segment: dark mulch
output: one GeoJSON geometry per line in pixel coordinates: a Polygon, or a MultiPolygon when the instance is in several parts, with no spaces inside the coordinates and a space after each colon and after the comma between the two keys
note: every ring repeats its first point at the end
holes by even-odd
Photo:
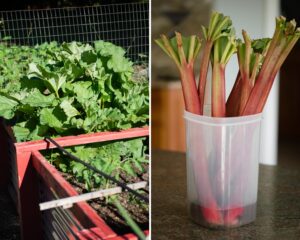
{"type": "Polygon", "coordinates": [[[14,205],[8,194],[9,193],[5,190],[0,190],[0,239],[3,240],[19,240],[20,238],[20,229],[19,218],[14,205]]]}

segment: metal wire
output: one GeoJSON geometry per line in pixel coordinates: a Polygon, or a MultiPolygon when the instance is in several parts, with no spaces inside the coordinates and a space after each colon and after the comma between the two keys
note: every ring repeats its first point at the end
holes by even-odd
{"type": "Polygon", "coordinates": [[[134,61],[138,61],[140,54],[148,55],[149,51],[149,3],[134,3],[114,4],[85,7],[80,7],[60,8],[32,10],[0,11],[0,40],[8,36],[12,38],[8,42],[9,44],[26,45],[34,45],[52,41],[63,42],[80,41],[78,42],[90,43],[96,40],[103,40],[112,42],[128,50],[127,56],[134,61]]]}
{"type": "Polygon", "coordinates": [[[65,154],[73,160],[79,163],[80,163],[89,169],[93,171],[99,175],[115,183],[119,186],[124,190],[126,190],[147,203],[149,203],[149,199],[126,185],[126,183],[121,182],[113,177],[100,170],[85,162],[77,157],[73,155],[62,147],[55,141],[52,139],[48,137],[46,137],[45,140],[52,143],[54,145],[55,145],[60,152],[65,154]]]}

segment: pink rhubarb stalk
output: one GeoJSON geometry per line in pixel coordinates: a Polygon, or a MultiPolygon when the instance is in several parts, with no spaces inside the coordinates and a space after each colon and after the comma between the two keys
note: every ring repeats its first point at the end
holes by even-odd
{"type": "Polygon", "coordinates": [[[241,115],[249,115],[262,112],[263,109],[277,73],[288,55],[298,40],[300,36],[300,30],[298,27],[296,30],[296,22],[293,20],[287,23],[284,17],[277,17],[276,20],[276,29],[272,39],[266,56],[256,80],[255,84],[244,109],[241,115]]]}
{"type": "Polygon", "coordinates": [[[207,73],[208,71],[211,52],[215,41],[223,35],[229,33],[232,29],[232,23],[229,17],[224,15],[217,12],[213,12],[210,21],[208,29],[202,26],[202,30],[205,40],[205,44],[201,61],[200,68],[200,72],[198,88],[200,102],[201,104],[200,114],[202,115],[203,114],[204,102],[205,91],[207,79],[207,73]]]}
{"type": "Polygon", "coordinates": [[[240,101],[240,100],[242,85],[241,75],[240,72],[238,72],[234,85],[226,103],[226,116],[229,117],[237,116],[239,111],[240,101]]]}
{"type": "Polygon", "coordinates": [[[244,108],[249,97],[252,87],[250,81],[250,67],[251,47],[251,41],[246,32],[243,30],[242,32],[245,43],[238,46],[237,56],[238,56],[239,67],[241,74],[241,79],[242,84],[240,101],[239,106],[239,115],[240,115],[244,108]]]}
{"type": "Polygon", "coordinates": [[[212,117],[226,117],[226,105],[225,82],[225,67],[231,57],[236,51],[236,43],[235,39],[233,35],[229,35],[227,36],[223,36],[217,39],[214,45],[212,56],[212,70],[213,68],[212,77],[212,117]]]}
{"type": "Polygon", "coordinates": [[[235,116],[239,116],[242,114],[251,92],[255,84],[256,79],[261,63],[265,56],[267,51],[270,39],[267,38],[263,39],[259,39],[251,41],[247,33],[243,30],[242,32],[244,40],[243,44],[240,40],[238,43],[237,52],[239,67],[239,73],[236,80],[233,88],[230,94],[226,104],[227,116],[230,117],[235,116]]]}
{"type": "Polygon", "coordinates": [[[225,65],[223,64],[218,63],[214,63],[212,75],[212,116],[215,117],[225,117],[226,115],[225,94],[225,65]]]}
{"type": "Polygon", "coordinates": [[[191,36],[186,38],[182,37],[180,33],[176,32],[176,36],[170,40],[164,35],[161,35],[161,39],[157,39],[156,42],[167,54],[167,55],[173,59],[179,71],[181,79],[182,86],[185,105],[186,110],[192,113],[196,114],[200,114],[200,101],[198,95],[195,78],[194,71],[194,62],[199,52],[201,47],[201,43],[199,39],[195,36],[191,36]]]}

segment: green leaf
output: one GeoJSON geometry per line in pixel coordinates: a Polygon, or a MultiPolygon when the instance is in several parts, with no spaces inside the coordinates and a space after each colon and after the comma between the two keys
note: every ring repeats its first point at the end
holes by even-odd
{"type": "Polygon", "coordinates": [[[120,47],[117,46],[112,43],[99,40],[94,42],[96,52],[100,53],[101,56],[108,57],[113,55],[117,55],[124,56],[126,52],[125,51],[125,50],[120,47]]]}
{"type": "Polygon", "coordinates": [[[45,108],[40,111],[40,123],[43,125],[47,125],[47,126],[60,129],[63,125],[61,121],[53,114],[54,110],[54,109],[49,108],[45,108]]]}
{"type": "Polygon", "coordinates": [[[17,141],[18,142],[22,141],[27,140],[28,135],[30,134],[30,130],[28,128],[24,127],[17,126],[13,126],[14,135],[17,141]]]}
{"type": "Polygon", "coordinates": [[[85,170],[85,166],[81,164],[76,162],[72,162],[72,164],[71,162],[72,172],[78,176],[83,176],[83,171],[85,170]]]}
{"type": "Polygon", "coordinates": [[[35,89],[35,88],[41,91],[42,93],[45,89],[45,87],[43,81],[41,79],[33,77],[29,79],[27,76],[25,76],[20,79],[21,88],[24,89],[28,90],[35,89]]]}
{"type": "Polygon", "coordinates": [[[39,78],[43,78],[43,74],[42,73],[38,67],[36,63],[29,63],[28,77],[30,78],[35,77],[39,78]]]}
{"type": "Polygon", "coordinates": [[[134,164],[140,172],[144,172],[144,168],[143,167],[139,161],[136,160],[132,162],[134,163],[134,164]]]}
{"type": "Polygon", "coordinates": [[[70,118],[76,116],[80,114],[77,110],[76,108],[71,105],[72,101],[71,99],[65,100],[60,104],[60,106],[68,117],[70,118]]]}
{"type": "Polygon", "coordinates": [[[84,81],[78,81],[73,84],[73,90],[74,92],[77,96],[78,101],[82,103],[86,100],[92,98],[94,95],[94,93],[92,89],[91,88],[92,83],[91,81],[87,81],[83,82],[84,81]]]}
{"type": "Polygon", "coordinates": [[[27,104],[32,107],[46,107],[53,106],[55,102],[54,103],[55,98],[54,94],[51,94],[47,96],[42,94],[38,89],[34,89],[34,90],[30,92],[30,93],[22,102],[23,104],[27,104]]]}
{"type": "Polygon", "coordinates": [[[91,49],[90,51],[86,51],[81,54],[81,60],[86,63],[89,64],[93,63],[97,61],[97,56],[91,49]]]}
{"type": "Polygon", "coordinates": [[[14,116],[15,110],[19,103],[16,101],[5,96],[1,95],[0,96],[0,116],[4,117],[6,119],[12,119],[14,116]]]}
{"type": "Polygon", "coordinates": [[[255,53],[263,53],[267,47],[271,40],[270,38],[263,38],[261,39],[256,39],[252,41],[251,45],[255,53]]]}
{"type": "Polygon", "coordinates": [[[128,161],[127,161],[123,164],[123,168],[125,172],[134,177],[136,176],[136,174],[132,167],[130,162],[128,161]]]}
{"type": "Polygon", "coordinates": [[[28,140],[38,140],[48,135],[50,134],[47,134],[49,130],[49,127],[47,126],[41,125],[37,125],[35,129],[28,135],[28,140]]]}
{"type": "Polygon", "coordinates": [[[114,71],[119,73],[126,72],[133,72],[132,63],[132,62],[125,58],[121,55],[113,55],[109,61],[107,63],[108,68],[113,70],[114,71]]]}
{"type": "Polygon", "coordinates": [[[59,167],[62,172],[67,172],[68,167],[67,166],[67,165],[63,163],[59,163],[59,167]]]}

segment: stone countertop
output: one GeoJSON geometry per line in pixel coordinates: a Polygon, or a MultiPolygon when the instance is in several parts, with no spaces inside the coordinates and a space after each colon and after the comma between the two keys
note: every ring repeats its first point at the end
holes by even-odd
{"type": "Polygon", "coordinates": [[[153,151],[152,158],[152,240],[190,240],[194,239],[201,240],[227,240],[231,239],[256,240],[289,240],[300,239],[300,155],[297,149],[297,155],[293,156],[295,161],[291,161],[290,151],[286,150],[286,153],[279,155],[279,160],[287,156],[286,161],[280,161],[278,167],[261,165],[259,173],[259,187],[257,209],[257,218],[254,223],[238,228],[227,230],[210,230],[193,223],[188,217],[187,213],[186,198],[186,175],[185,154],[181,153],[160,151],[153,151]]]}

